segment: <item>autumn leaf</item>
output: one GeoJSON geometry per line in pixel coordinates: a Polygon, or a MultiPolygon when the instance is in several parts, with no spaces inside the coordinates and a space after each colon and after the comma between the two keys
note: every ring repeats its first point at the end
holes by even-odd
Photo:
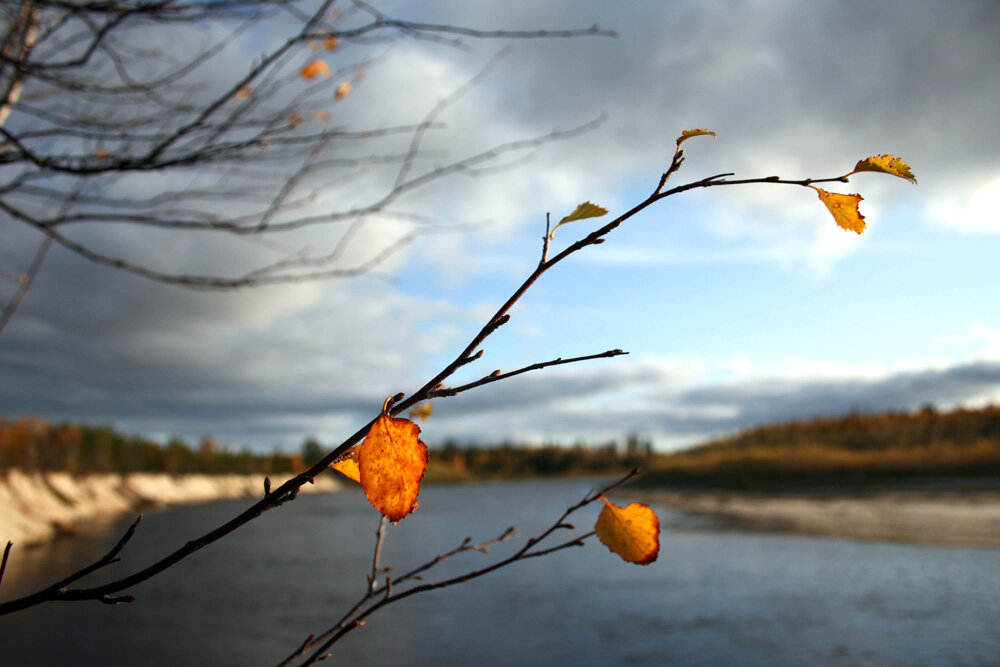
{"type": "Polygon", "coordinates": [[[313,110],[312,114],[315,119],[322,122],[325,122],[329,120],[329,115],[326,111],[317,109],[319,110],[313,110]]]}
{"type": "Polygon", "coordinates": [[[599,217],[607,214],[608,210],[589,201],[586,201],[575,208],[573,212],[561,219],[550,232],[549,239],[552,239],[556,229],[562,225],[577,220],[595,217],[599,217]]]}
{"type": "Polygon", "coordinates": [[[659,521],[652,509],[648,505],[633,503],[621,508],[602,497],[605,503],[595,526],[595,531],[601,542],[627,562],[645,565],[657,560],[659,548],[659,521]]]}
{"type": "Polygon", "coordinates": [[[325,48],[328,51],[335,51],[338,47],[337,36],[331,35],[321,40],[317,39],[310,40],[308,44],[310,51],[315,52],[325,48]]]}
{"type": "Polygon", "coordinates": [[[716,137],[716,132],[705,129],[692,129],[683,131],[681,136],[676,141],[678,149],[682,143],[688,139],[695,136],[708,135],[716,137]]]}
{"type": "Polygon", "coordinates": [[[821,201],[825,204],[839,226],[846,230],[855,232],[860,235],[866,228],[864,217],[860,212],[858,207],[862,197],[858,194],[842,194],[829,192],[811,185],[819,194],[821,201]]]}
{"type": "Polygon", "coordinates": [[[399,521],[416,508],[420,482],[425,472],[428,459],[427,447],[418,437],[421,429],[411,420],[391,417],[384,412],[373,425],[358,451],[357,456],[360,482],[367,498],[379,512],[393,522],[399,521]]]}
{"type": "Polygon", "coordinates": [[[254,92],[252,87],[248,82],[242,86],[234,93],[234,97],[237,101],[241,101],[246,100],[254,92]]]}
{"type": "Polygon", "coordinates": [[[307,64],[300,70],[299,74],[303,79],[312,80],[319,76],[329,76],[331,72],[327,63],[321,60],[313,60],[307,64]]]}
{"type": "Polygon", "coordinates": [[[411,418],[418,418],[422,421],[426,421],[433,413],[433,406],[431,402],[426,402],[421,405],[409,411],[408,416],[411,418]]]}
{"type": "Polygon", "coordinates": [[[348,456],[332,464],[329,466],[356,482],[360,483],[360,474],[358,462],[358,451],[361,446],[355,446],[348,451],[348,456]]]}
{"type": "Polygon", "coordinates": [[[846,176],[863,171],[879,172],[897,176],[916,185],[917,181],[910,168],[903,160],[893,155],[885,155],[872,156],[858,162],[853,171],[846,176]]]}
{"type": "Polygon", "coordinates": [[[342,99],[348,96],[351,92],[352,88],[352,84],[349,82],[343,82],[338,85],[336,89],[335,94],[336,99],[342,99]]]}

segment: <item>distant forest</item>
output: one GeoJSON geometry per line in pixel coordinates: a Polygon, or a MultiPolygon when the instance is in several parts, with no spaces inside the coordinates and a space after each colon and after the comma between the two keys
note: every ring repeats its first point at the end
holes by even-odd
{"type": "Polygon", "coordinates": [[[672,455],[659,457],[645,479],[650,483],[676,484],[685,482],[718,484],[733,487],[765,486],[774,482],[819,479],[831,481],[859,481],[914,477],[983,477],[1000,476],[1000,407],[990,406],[979,409],[960,409],[944,413],[928,406],[915,413],[893,412],[874,414],[852,414],[844,417],[817,419],[756,427],[672,455]]]}
{"type": "MultiPolygon", "coordinates": [[[[326,453],[327,449],[314,439],[308,439],[297,453],[258,454],[245,449],[237,451],[218,446],[210,437],[205,437],[195,448],[177,438],[171,439],[165,446],[142,437],[124,435],[107,426],[89,426],[69,423],[53,424],[37,417],[21,417],[14,420],[0,417],[0,471],[11,468],[27,470],[58,470],[76,473],[96,472],[241,473],[292,473],[300,471],[326,453]]],[[[428,481],[449,481],[541,475],[594,474],[620,470],[646,462],[652,455],[652,444],[633,435],[628,437],[622,447],[613,442],[597,447],[548,445],[537,447],[506,444],[491,447],[465,446],[452,442],[432,450],[428,481]]]]}
{"type": "MultiPolygon", "coordinates": [[[[508,443],[486,446],[448,442],[431,450],[428,481],[453,481],[547,475],[597,475],[642,466],[649,483],[720,481],[728,486],[749,486],[767,480],[825,478],[835,480],[917,476],[1000,476],[1000,407],[990,407],[941,412],[929,407],[914,413],[855,414],[757,427],[677,453],[655,454],[649,441],[630,434],[622,443],[611,442],[598,446],[523,445],[508,443]]],[[[10,468],[34,470],[63,470],[76,473],[142,471],[180,473],[295,473],[323,455],[328,449],[314,439],[306,440],[299,452],[263,454],[217,446],[209,436],[193,447],[176,438],[163,445],[141,437],[122,435],[109,427],[72,424],[52,424],[35,416],[13,419],[0,418],[0,471],[10,468]]]]}
{"type": "Polygon", "coordinates": [[[210,437],[203,438],[196,448],[177,438],[171,439],[165,446],[143,437],[124,435],[107,426],[91,426],[67,423],[52,424],[38,417],[22,417],[12,420],[0,417],[0,471],[10,468],[26,470],[60,470],[75,473],[100,472],[239,473],[244,474],[294,472],[304,468],[302,455],[278,452],[268,455],[257,454],[247,450],[234,451],[218,447],[210,437]]]}

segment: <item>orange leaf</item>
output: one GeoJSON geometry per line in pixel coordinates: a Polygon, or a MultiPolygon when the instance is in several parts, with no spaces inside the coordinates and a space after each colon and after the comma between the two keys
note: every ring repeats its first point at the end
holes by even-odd
{"type": "Polygon", "coordinates": [[[861,234],[866,228],[864,217],[860,212],[858,207],[862,197],[858,194],[843,194],[828,192],[817,187],[809,186],[818,191],[820,200],[825,204],[839,226],[843,229],[861,234]]]}
{"type": "Polygon", "coordinates": [[[882,155],[872,156],[858,162],[854,170],[850,174],[866,171],[871,171],[885,173],[902,178],[916,184],[917,181],[910,168],[903,160],[893,155],[884,154],[882,155]]]}
{"type": "Polygon", "coordinates": [[[329,51],[335,51],[338,47],[337,37],[332,35],[325,38],[323,43],[325,48],[329,51]]]}
{"type": "Polygon", "coordinates": [[[705,129],[692,129],[683,131],[681,137],[678,137],[676,142],[678,149],[682,143],[688,139],[695,136],[708,135],[716,137],[716,132],[705,129]]]}
{"type": "Polygon", "coordinates": [[[336,470],[356,482],[360,483],[360,474],[358,462],[358,454],[359,446],[355,446],[348,452],[348,456],[332,464],[330,467],[336,470]]]}
{"type": "Polygon", "coordinates": [[[337,86],[335,94],[336,99],[342,99],[348,96],[352,90],[352,86],[350,82],[342,82],[337,86]]]}
{"type": "Polygon", "coordinates": [[[238,101],[242,101],[248,98],[253,92],[252,86],[248,83],[246,83],[237,90],[234,94],[234,98],[238,101]]]}
{"type": "Polygon", "coordinates": [[[595,531],[601,542],[627,562],[645,565],[657,560],[659,548],[659,521],[652,509],[645,504],[633,503],[624,508],[613,504],[605,498],[601,498],[605,503],[595,526],[595,531]]]}
{"type": "Polygon", "coordinates": [[[384,413],[374,423],[358,452],[358,458],[360,481],[367,498],[379,512],[393,522],[399,521],[416,508],[420,482],[425,472],[428,459],[427,447],[418,437],[421,429],[413,422],[406,419],[393,418],[384,413]]]}
{"type": "Polygon", "coordinates": [[[321,75],[325,77],[330,75],[330,68],[323,60],[313,60],[307,64],[300,70],[299,75],[306,80],[312,80],[321,75]]]}

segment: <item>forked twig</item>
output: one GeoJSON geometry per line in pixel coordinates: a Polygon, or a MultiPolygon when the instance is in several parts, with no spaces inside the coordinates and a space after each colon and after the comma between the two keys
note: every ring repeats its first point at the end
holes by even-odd
{"type": "Polygon", "coordinates": [[[357,628],[364,626],[367,618],[385,606],[420,593],[465,583],[520,561],[543,556],[575,546],[583,546],[596,532],[590,531],[544,549],[535,548],[544,540],[557,531],[566,529],[575,530],[575,526],[565,523],[568,517],[639,474],[639,468],[634,468],[620,478],[598,490],[589,492],[583,499],[565,510],[547,529],[532,537],[515,553],[488,566],[435,582],[422,584],[400,591],[399,585],[406,582],[421,579],[421,575],[452,556],[465,551],[478,550],[488,554],[488,546],[515,538],[514,527],[509,528],[497,538],[474,546],[467,537],[460,546],[437,557],[384,585],[373,589],[333,626],[325,632],[305,642],[291,655],[286,658],[278,667],[287,667],[306,652],[313,651],[299,666],[304,667],[326,658],[331,647],[347,634],[357,628]]]}

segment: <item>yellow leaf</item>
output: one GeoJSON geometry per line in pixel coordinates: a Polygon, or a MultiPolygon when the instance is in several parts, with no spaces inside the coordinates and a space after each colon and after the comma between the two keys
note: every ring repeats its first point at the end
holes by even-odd
{"type": "Polygon", "coordinates": [[[683,131],[681,136],[679,136],[676,142],[678,149],[682,143],[688,139],[695,136],[708,135],[716,137],[716,132],[705,129],[692,129],[683,131]]]}
{"type": "Polygon", "coordinates": [[[623,508],[612,503],[603,497],[605,504],[595,526],[595,531],[601,542],[627,562],[645,565],[657,560],[659,548],[659,521],[652,509],[645,504],[633,503],[623,508]]]}
{"type": "Polygon", "coordinates": [[[422,421],[426,421],[433,413],[433,408],[432,403],[426,402],[421,405],[411,410],[407,415],[411,418],[418,418],[422,421]]]}
{"type": "Polygon", "coordinates": [[[351,92],[352,88],[352,84],[349,82],[342,82],[337,86],[335,94],[336,99],[342,99],[348,96],[351,92]]]}
{"type": "Polygon", "coordinates": [[[320,121],[325,122],[329,120],[329,114],[323,110],[314,110],[312,114],[315,119],[320,121]]]}
{"type": "Polygon", "coordinates": [[[854,170],[849,175],[864,171],[869,171],[885,173],[902,178],[916,184],[917,181],[910,168],[903,160],[893,155],[885,155],[872,156],[858,162],[854,170]]]}
{"type": "Polygon", "coordinates": [[[348,453],[347,457],[337,462],[333,463],[330,467],[336,470],[356,482],[360,483],[360,474],[358,462],[358,454],[359,446],[354,446],[348,453]]]}
{"type": "Polygon", "coordinates": [[[861,234],[866,228],[864,217],[860,212],[858,207],[862,197],[858,194],[843,194],[828,192],[817,187],[809,186],[818,191],[820,200],[825,204],[839,226],[843,229],[861,234]]]}
{"type": "Polygon", "coordinates": [[[379,512],[393,522],[399,521],[416,508],[420,482],[425,472],[428,459],[427,447],[418,437],[421,429],[413,422],[406,419],[393,418],[383,413],[374,423],[358,452],[359,477],[366,497],[379,512]]]}
{"type": "Polygon", "coordinates": [[[560,220],[551,231],[549,235],[549,240],[553,237],[555,230],[562,225],[577,220],[595,217],[599,217],[607,214],[608,210],[589,201],[586,201],[575,208],[573,212],[560,220]]]}
{"type": "Polygon", "coordinates": [[[330,75],[330,68],[323,60],[313,60],[304,66],[299,73],[301,77],[307,80],[312,80],[321,75],[325,77],[330,75]]]}
{"type": "Polygon", "coordinates": [[[609,211],[588,201],[577,206],[573,212],[567,216],[561,219],[557,226],[572,221],[594,217],[599,217],[604,215],[609,211]]]}

